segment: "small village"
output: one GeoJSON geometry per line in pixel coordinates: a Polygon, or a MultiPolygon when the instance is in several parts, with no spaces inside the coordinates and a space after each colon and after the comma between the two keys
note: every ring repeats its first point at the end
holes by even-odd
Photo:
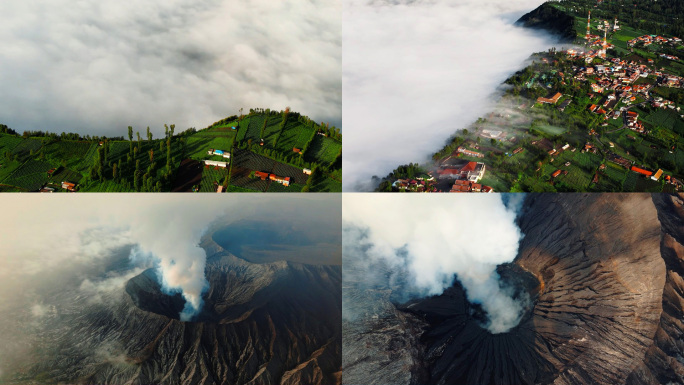
{"type": "Polygon", "coordinates": [[[684,131],[684,113],[680,96],[684,83],[680,55],[672,54],[673,50],[683,51],[682,38],[653,34],[635,35],[633,29],[622,26],[618,19],[592,21],[590,10],[586,19],[586,33],[578,36],[576,44],[562,50],[551,49],[547,52],[535,54],[533,64],[507,81],[512,87],[504,97],[511,105],[490,113],[453,137],[451,142],[433,156],[434,163],[422,166],[418,176],[407,178],[394,171],[389,185],[380,185],[379,190],[425,192],[559,191],[683,191],[684,186],[680,172],[684,172],[684,143],[681,135],[684,131]]]}

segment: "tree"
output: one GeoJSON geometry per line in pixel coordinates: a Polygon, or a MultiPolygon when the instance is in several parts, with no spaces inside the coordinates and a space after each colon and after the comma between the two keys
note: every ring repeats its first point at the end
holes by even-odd
{"type": "Polygon", "coordinates": [[[152,134],[150,130],[150,128],[148,125],[147,130],[147,138],[148,142],[151,142],[152,140],[153,135],[152,134]]]}
{"type": "Polygon", "coordinates": [[[136,191],[140,191],[141,186],[140,185],[141,172],[139,168],[140,166],[140,161],[136,159],[136,163],[134,175],[134,188],[136,191]]]}
{"type": "Polygon", "coordinates": [[[268,117],[266,117],[263,124],[260,134],[260,138],[263,138],[264,136],[265,129],[267,126],[268,121],[268,117]]]}
{"type": "Polygon", "coordinates": [[[133,151],[133,145],[132,141],[133,137],[133,130],[132,126],[128,126],[128,134],[130,145],[130,147],[129,152],[132,153],[133,151]]]}

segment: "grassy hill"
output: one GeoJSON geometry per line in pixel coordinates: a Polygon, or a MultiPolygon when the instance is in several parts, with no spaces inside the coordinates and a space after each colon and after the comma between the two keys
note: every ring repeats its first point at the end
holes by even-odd
{"type": "Polygon", "coordinates": [[[229,117],[200,130],[190,129],[176,134],[174,125],[166,126],[166,137],[157,139],[135,132],[129,127],[128,137],[111,138],[37,132],[24,132],[23,136],[4,126],[0,133],[0,192],[13,191],[36,191],[45,188],[63,192],[62,182],[76,183],[75,191],[110,192],[136,192],[183,191],[215,192],[221,184],[227,192],[297,192],[302,191],[341,192],[341,135],[339,129],[320,124],[296,112],[253,109],[247,115],[229,117]],[[254,175],[258,171],[290,179],[290,186],[285,186],[270,179],[262,180],[254,175]],[[209,154],[208,150],[220,150],[230,154],[229,158],[209,154]],[[206,160],[225,162],[227,167],[204,165],[206,160]],[[305,169],[312,170],[313,174],[305,173],[305,169]]]}

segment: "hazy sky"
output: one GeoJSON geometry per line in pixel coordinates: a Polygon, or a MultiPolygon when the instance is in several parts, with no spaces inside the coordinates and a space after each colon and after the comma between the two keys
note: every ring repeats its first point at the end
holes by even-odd
{"type": "Polygon", "coordinates": [[[494,104],[493,92],[513,72],[521,68],[531,53],[547,49],[556,41],[540,32],[515,27],[511,24],[525,13],[539,6],[544,0],[394,0],[347,0],[344,4],[343,50],[344,160],[344,191],[368,189],[367,183],[373,175],[384,176],[400,164],[423,161],[442,146],[455,131],[464,127],[488,111],[494,104]]]}
{"type": "Polygon", "coordinates": [[[287,106],[318,121],[330,122],[339,127],[341,118],[341,0],[148,0],[144,1],[90,0],[2,0],[0,4],[0,45],[3,49],[0,66],[0,122],[19,130],[34,129],[115,135],[125,135],[126,126],[131,125],[142,132],[147,125],[157,133],[163,132],[163,123],[176,124],[177,132],[189,127],[203,128],[217,120],[238,113],[239,108],[261,107],[281,110],[287,106]]]}
{"type": "MultiPolygon", "coordinates": [[[[176,262],[166,265],[185,266],[183,271],[170,269],[167,278],[190,290],[199,290],[193,281],[203,277],[204,252],[198,252],[196,246],[205,230],[217,219],[222,225],[245,219],[277,222],[287,227],[292,217],[300,223],[308,218],[315,219],[316,226],[323,226],[341,232],[340,194],[237,194],[233,195],[161,194],[72,194],[57,195],[7,194],[0,201],[0,211],[7,226],[0,231],[0,306],[27,287],[37,278],[57,274],[62,270],[76,270],[134,246],[139,252],[134,254],[155,257],[162,266],[172,259],[176,262]]],[[[146,261],[140,261],[143,268],[146,261]]]]}

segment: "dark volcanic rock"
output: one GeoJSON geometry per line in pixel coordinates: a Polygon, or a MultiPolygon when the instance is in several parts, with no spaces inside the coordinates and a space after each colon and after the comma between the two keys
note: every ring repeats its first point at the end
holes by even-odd
{"type": "MultiPolygon", "coordinates": [[[[514,265],[498,268],[502,279],[530,296],[529,306],[520,324],[506,333],[492,334],[481,326],[482,315],[477,305],[470,304],[461,286],[457,283],[438,296],[401,302],[391,296],[400,288],[389,285],[368,287],[359,282],[345,282],[342,296],[356,299],[355,309],[371,310],[377,322],[360,317],[345,326],[343,368],[352,372],[354,381],[344,383],[460,384],[684,384],[684,208],[682,199],[670,195],[628,194],[529,194],[518,223],[524,235],[514,265]],[[390,374],[382,370],[382,359],[393,354],[403,360],[404,366],[393,366],[395,382],[388,381],[390,374]],[[352,365],[365,365],[365,382],[362,373],[352,365]],[[361,351],[366,343],[367,354],[361,351]],[[364,301],[375,302],[374,307],[364,301]]],[[[350,269],[345,251],[345,270],[350,269]]]]}
{"type": "Polygon", "coordinates": [[[19,383],[37,381],[91,384],[334,384],[340,383],[341,353],[341,266],[309,265],[283,261],[270,263],[254,264],[233,256],[206,237],[202,246],[208,254],[206,272],[210,287],[205,296],[205,308],[191,323],[178,320],[178,314],[185,304],[179,295],[170,296],[162,293],[153,270],[148,270],[128,281],[124,290],[110,292],[100,301],[94,303],[73,293],[64,293],[72,304],[47,325],[38,342],[44,348],[39,354],[39,362],[22,370],[15,378],[19,383]]]}
{"type": "Polygon", "coordinates": [[[541,5],[534,10],[522,16],[516,23],[521,26],[529,28],[541,29],[560,37],[563,42],[573,42],[576,36],[575,27],[575,18],[551,6],[548,2],[541,5]]]}
{"type": "Polygon", "coordinates": [[[663,194],[654,194],[653,200],[658,211],[658,217],[662,226],[661,252],[667,269],[662,301],[663,310],[660,316],[658,327],[655,337],[648,349],[642,362],[630,373],[627,384],[684,384],[684,206],[684,202],[680,197],[663,194]]]}

